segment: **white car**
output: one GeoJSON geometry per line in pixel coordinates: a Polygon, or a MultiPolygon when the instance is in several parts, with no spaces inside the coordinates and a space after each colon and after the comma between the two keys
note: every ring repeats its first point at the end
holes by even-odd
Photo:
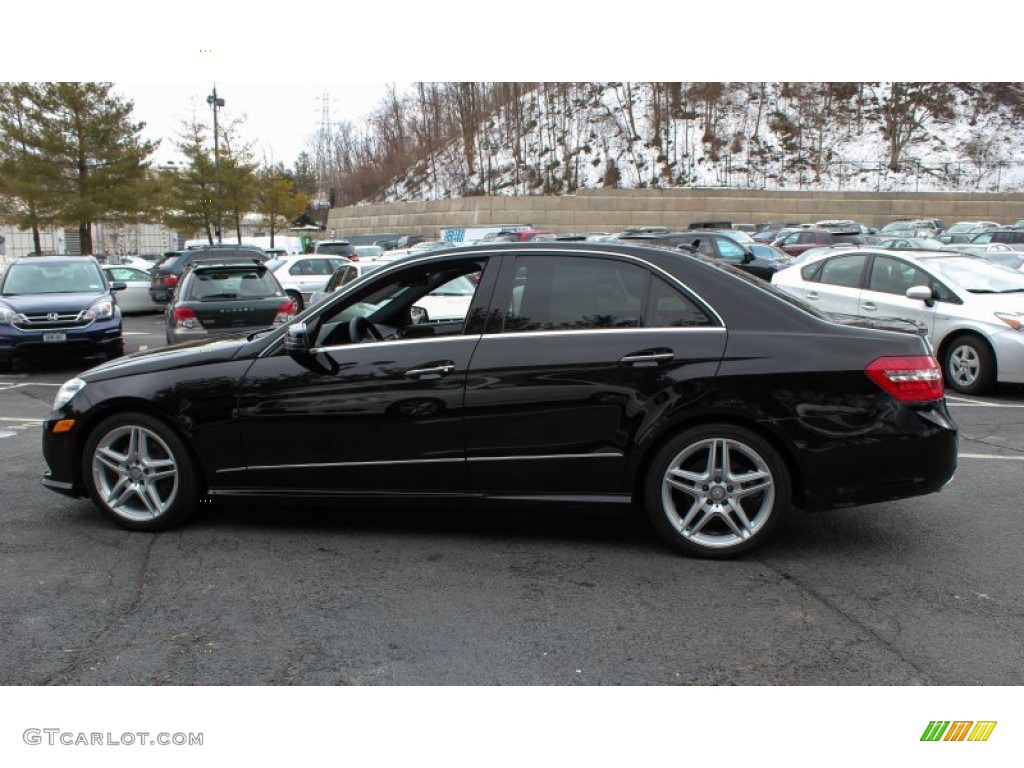
{"type": "Polygon", "coordinates": [[[332,256],[324,254],[308,254],[304,255],[292,255],[268,261],[267,266],[287,294],[296,304],[296,310],[300,311],[310,304],[315,293],[323,291],[331,277],[338,268],[351,263],[349,259],[339,256],[332,256]]]}
{"type": "Polygon", "coordinates": [[[126,286],[125,290],[117,292],[115,300],[123,313],[142,312],[163,312],[166,305],[155,302],[150,295],[151,276],[149,271],[124,264],[118,265],[105,265],[101,267],[109,282],[120,281],[124,282],[126,286]]]}
{"type": "Polygon", "coordinates": [[[980,393],[996,382],[1024,383],[1024,274],[977,256],[939,251],[896,251],[861,247],[856,249],[839,249],[773,274],[772,284],[823,312],[877,318],[900,318],[916,322],[926,333],[943,368],[947,385],[958,392],[980,393]]]}

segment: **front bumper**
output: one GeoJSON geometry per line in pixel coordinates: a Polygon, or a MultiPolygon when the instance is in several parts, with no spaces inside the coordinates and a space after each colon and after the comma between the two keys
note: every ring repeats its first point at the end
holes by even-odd
{"type": "Polygon", "coordinates": [[[65,340],[54,342],[44,341],[44,334],[53,331],[23,331],[9,327],[0,328],[0,360],[10,361],[18,357],[56,357],[69,355],[106,354],[118,351],[123,345],[121,321],[119,317],[116,321],[98,321],[85,328],[54,329],[65,334],[65,340]]]}

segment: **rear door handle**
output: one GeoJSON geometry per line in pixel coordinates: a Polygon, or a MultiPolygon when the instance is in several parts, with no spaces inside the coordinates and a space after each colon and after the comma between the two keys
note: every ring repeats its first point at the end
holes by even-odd
{"type": "Polygon", "coordinates": [[[877,305],[873,302],[864,302],[861,306],[863,310],[870,311],[877,311],[877,305]]]}
{"type": "Polygon", "coordinates": [[[819,294],[814,291],[809,291],[805,294],[805,298],[812,300],[816,300],[819,298],[819,294]]]}
{"type": "Polygon", "coordinates": [[[406,370],[404,375],[409,378],[428,379],[438,379],[450,373],[455,369],[455,365],[453,361],[438,361],[440,362],[428,363],[420,367],[413,368],[406,370]]]}
{"type": "Polygon", "coordinates": [[[674,359],[674,353],[671,349],[663,348],[644,350],[633,353],[620,358],[619,362],[621,365],[633,367],[654,367],[668,362],[674,359]]]}

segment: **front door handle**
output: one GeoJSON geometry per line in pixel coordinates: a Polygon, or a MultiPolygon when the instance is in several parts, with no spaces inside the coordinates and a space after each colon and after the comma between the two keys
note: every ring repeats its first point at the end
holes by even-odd
{"type": "Polygon", "coordinates": [[[872,302],[864,302],[861,306],[863,310],[870,311],[877,311],[877,305],[872,302]]]}
{"type": "Polygon", "coordinates": [[[409,378],[428,379],[438,379],[450,373],[455,369],[455,365],[453,361],[439,361],[425,364],[420,367],[411,368],[405,371],[404,375],[409,378]]]}
{"type": "Polygon", "coordinates": [[[819,298],[819,294],[814,291],[809,291],[805,293],[805,298],[811,300],[816,300],[819,298]]]}
{"type": "Polygon", "coordinates": [[[674,353],[671,349],[663,348],[644,350],[635,352],[620,358],[619,363],[622,365],[632,367],[654,367],[669,362],[674,359],[674,353]]]}

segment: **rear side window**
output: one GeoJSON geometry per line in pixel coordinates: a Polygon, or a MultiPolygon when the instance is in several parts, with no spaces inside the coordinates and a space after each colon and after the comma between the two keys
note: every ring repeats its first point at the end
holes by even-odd
{"type": "Polygon", "coordinates": [[[866,254],[855,254],[827,260],[823,265],[816,280],[821,283],[854,288],[859,287],[867,258],[866,254]]]}
{"type": "Polygon", "coordinates": [[[659,278],[654,277],[652,282],[650,298],[644,326],[658,328],[668,327],[697,327],[714,325],[710,317],[689,298],[659,278]]]}
{"type": "Polygon", "coordinates": [[[518,261],[504,327],[505,332],[581,330],[640,327],[646,298],[649,273],[640,267],[610,260],[587,257],[539,257],[521,257],[518,261]]]}

